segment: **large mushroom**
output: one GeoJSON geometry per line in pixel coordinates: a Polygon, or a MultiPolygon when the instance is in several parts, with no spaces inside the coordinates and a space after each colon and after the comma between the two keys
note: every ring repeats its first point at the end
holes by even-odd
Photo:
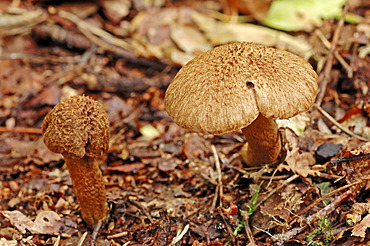
{"type": "Polygon", "coordinates": [[[89,97],[85,96],[74,96],[60,102],[47,114],[42,124],[44,142],[51,151],[62,154],[70,174],[77,199],[78,199],[83,220],[91,227],[95,226],[99,221],[106,218],[108,209],[107,208],[106,195],[104,182],[100,168],[100,164],[104,161],[104,158],[108,149],[109,139],[109,121],[106,113],[101,104],[89,97]]]}
{"type": "Polygon", "coordinates": [[[165,95],[165,107],[171,119],[180,126],[194,132],[209,134],[224,134],[230,132],[242,130],[247,142],[241,151],[242,161],[251,166],[274,162],[278,157],[281,151],[281,143],[280,136],[275,119],[286,119],[309,110],[313,103],[318,91],[317,75],[310,64],[300,57],[287,51],[248,42],[231,42],[212,49],[196,57],[182,67],[169,86],[165,95]]]}

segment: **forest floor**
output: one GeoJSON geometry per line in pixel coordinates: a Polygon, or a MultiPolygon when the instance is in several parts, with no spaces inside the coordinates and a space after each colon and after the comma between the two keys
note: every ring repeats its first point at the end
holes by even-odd
{"type": "Polygon", "coordinates": [[[258,245],[370,245],[370,94],[370,1],[351,1],[341,10],[343,14],[297,30],[284,32],[269,28],[260,21],[268,6],[261,6],[251,10],[240,9],[230,1],[163,1],[125,0],[99,1],[54,1],[3,1],[0,6],[0,245],[258,245]],[[286,155],[279,163],[257,167],[248,167],[239,160],[239,151],[245,141],[241,132],[219,135],[204,135],[188,132],[174,123],[166,113],[163,100],[166,88],[181,66],[194,56],[222,43],[234,40],[245,40],[285,49],[298,54],[310,62],[319,75],[319,95],[312,109],[289,120],[279,121],[286,155]],[[51,152],[44,146],[41,129],[42,119],[59,101],[74,95],[87,95],[101,102],[109,114],[111,138],[107,158],[101,168],[106,185],[110,216],[108,222],[94,231],[87,228],[80,216],[78,202],[74,194],[71,180],[62,156],[51,152]],[[344,14],[351,14],[358,17],[358,21],[347,21],[344,14]],[[231,17],[224,13],[241,13],[231,17]]]}

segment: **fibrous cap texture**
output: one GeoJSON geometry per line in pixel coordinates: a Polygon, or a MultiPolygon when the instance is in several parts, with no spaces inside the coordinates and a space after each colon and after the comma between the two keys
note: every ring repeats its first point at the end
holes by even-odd
{"type": "Polygon", "coordinates": [[[44,138],[44,142],[49,149],[54,152],[73,157],[81,158],[85,155],[91,157],[103,157],[108,150],[109,138],[109,121],[106,113],[100,103],[89,97],[85,96],[73,96],[57,104],[46,116],[42,124],[42,129],[44,138]]]}
{"type": "Polygon", "coordinates": [[[314,102],[318,89],[316,73],[308,62],[296,55],[286,51],[247,42],[234,42],[219,46],[196,57],[181,68],[168,88],[165,97],[165,107],[170,117],[179,125],[191,131],[209,134],[222,134],[240,129],[249,125],[260,113],[265,117],[273,119],[285,119],[308,110],[314,102]]]}

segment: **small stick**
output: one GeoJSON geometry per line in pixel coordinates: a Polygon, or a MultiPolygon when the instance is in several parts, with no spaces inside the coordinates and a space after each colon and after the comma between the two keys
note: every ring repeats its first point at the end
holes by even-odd
{"type": "Polygon", "coordinates": [[[370,154],[366,154],[361,156],[355,157],[353,157],[341,158],[330,161],[334,164],[338,164],[339,163],[353,161],[369,158],[370,156],[370,154]]]}
{"type": "Polygon", "coordinates": [[[103,224],[102,220],[99,220],[97,224],[95,225],[92,235],[92,239],[95,241],[100,230],[103,224]]]}
{"type": "Polygon", "coordinates": [[[51,63],[59,63],[57,64],[63,63],[68,63],[66,64],[72,63],[76,63],[76,57],[70,57],[64,56],[66,57],[46,56],[42,56],[29,54],[17,53],[3,53],[5,54],[0,54],[0,60],[21,60],[25,62],[35,63],[38,64],[42,64],[50,62],[51,63]]]}
{"type": "Polygon", "coordinates": [[[236,238],[233,231],[232,227],[227,223],[226,216],[225,216],[221,207],[218,207],[218,210],[223,220],[227,230],[232,240],[234,246],[236,242],[236,238]]]}
{"type": "MultiPolygon", "coordinates": [[[[336,49],[334,53],[336,59],[340,62],[343,67],[347,72],[348,79],[353,77],[353,70],[351,66],[347,63],[339,53],[336,49]]],[[[322,43],[323,43],[326,48],[330,50],[331,48],[331,44],[326,38],[321,31],[317,29],[316,31],[315,29],[315,34],[320,38],[322,43]]]]}
{"type": "Polygon", "coordinates": [[[253,234],[250,228],[249,223],[249,216],[247,211],[241,211],[241,213],[243,217],[244,221],[244,225],[247,236],[250,242],[248,245],[249,246],[255,246],[256,244],[254,239],[253,234]]]}
{"type": "Polygon", "coordinates": [[[140,209],[142,210],[142,211],[147,217],[152,224],[153,222],[153,221],[151,216],[148,210],[145,206],[138,202],[134,200],[130,199],[128,199],[129,202],[136,206],[140,209]]]}
{"type": "Polygon", "coordinates": [[[60,242],[60,235],[58,235],[57,239],[53,245],[54,246],[59,246],[60,242]]]}
{"type": "Polygon", "coordinates": [[[87,234],[87,232],[85,232],[80,239],[77,246],[82,246],[84,241],[85,241],[87,234]]]}
{"type": "Polygon", "coordinates": [[[183,237],[187,232],[188,231],[190,226],[189,225],[188,223],[181,231],[178,231],[176,237],[174,237],[170,245],[176,245],[176,243],[178,243],[183,237]]]}
{"type": "Polygon", "coordinates": [[[276,192],[283,187],[287,185],[300,176],[296,174],[292,176],[286,180],[281,184],[274,189],[265,197],[259,202],[256,204],[255,209],[257,209],[262,203],[268,199],[276,192]]]}
{"type": "Polygon", "coordinates": [[[338,207],[346,200],[347,200],[351,193],[351,191],[347,191],[341,195],[334,200],[334,201],[323,208],[316,213],[311,215],[307,218],[305,223],[300,227],[297,227],[290,230],[283,234],[274,235],[273,238],[279,242],[277,245],[285,245],[284,243],[297,235],[307,228],[307,226],[312,224],[315,220],[317,220],[318,216],[322,216],[326,217],[331,213],[338,207]]]}
{"type": "Polygon", "coordinates": [[[42,130],[38,128],[19,127],[7,128],[9,127],[0,126],[0,133],[6,133],[4,132],[15,133],[33,134],[37,134],[40,135],[42,134],[42,130]]]}
{"type": "Polygon", "coordinates": [[[348,3],[344,6],[341,17],[339,21],[336,29],[334,32],[332,40],[331,45],[324,70],[323,78],[322,78],[318,95],[316,99],[316,103],[317,105],[321,105],[323,99],[326,91],[326,89],[330,79],[330,73],[332,69],[333,61],[335,54],[335,52],[340,35],[344,24],[344,19],[349,7],[348,3]]]}
{"type": "Polygon", "coordinates": [[[356,134],[347,128],[344,127],[339,123],[328,113],[323,109],[322,108],[320,105],[316,104],[313,106],[326,118],[337,127],[342,131],[349,135],[349,136],[354,137],[360,140],[364,141],[368,141],[370,140],[363,137],[356,134]]]}
{"type": "MultiPolygon", "coordinates": [[[[220,165],[219,157],[218,156],[217,151],[214,145],[211,146],[215,161],[215,165],[217,173],[217,177],[218,181],[216,192],[217,190],[219,194],[219,201],[221,208],[222,206],[223,188],[222,181],[222,173],[220,165]]],[[[216,198],[218,196],[215,196],[215,200],[216,198]]],[[[213,205],[215,205],[214,203],[213,205]]]]}
{"type": "Polygon", "coordinates": [[[365,181],[370,179],[370,175],[354,182],[341,187],[329,193],[324,196],[317,199],[312,203],[304,209],[297,213],[297,216],[304,214],[311,209],[317,205],[317,204],[326,199],[341,191],[351,187],[355,185],[360,184],[365,181]]]}
{"type": "Polygon", "coordinates": [[[126,231],[125,231],[111,235],[108,235],[107,238],[109,239],[113,239],[123,237],[128,235],[128,232],[126,231]]]}

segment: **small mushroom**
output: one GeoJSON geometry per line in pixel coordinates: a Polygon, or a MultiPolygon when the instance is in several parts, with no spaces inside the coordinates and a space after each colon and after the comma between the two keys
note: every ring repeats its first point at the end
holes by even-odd
{"type": "Polygon", "coordinates": [[[74,96],[60,102],[47,114],[42,124],[42,129],[45,145],[52,151],[63,155],[71,177],[76,196],[80,204],[82,218],[89,226],[93,227],[101,220],[106,219],[108,208],[107,210],[106,194],[103,177],[100,169],[100,165],[103,161],[108,149],[109,139],[109,121],[106,113],[101,104],[89,97],[85,96],[74,96]]]}
{"type": "Polygon", "coordinates": [[[286,119],[309,110],[313,103],[317,94],[318,88],[317,82],[318,78],[316,73],[308,62],[296,55],[286,51],[247,42],[232,42],[217,47],[196,57],[181,68],[166,91],[165,98],[165,106],[170,118],[180,126],[193,132],[209,134],[224,134],[230,132],[242,130],[247,142],[241,151],[241,157],[244,162],[251,166],[274,162],[278,157],[281,151],[281,143],[280,136],[275,119],[286,119]]]}

